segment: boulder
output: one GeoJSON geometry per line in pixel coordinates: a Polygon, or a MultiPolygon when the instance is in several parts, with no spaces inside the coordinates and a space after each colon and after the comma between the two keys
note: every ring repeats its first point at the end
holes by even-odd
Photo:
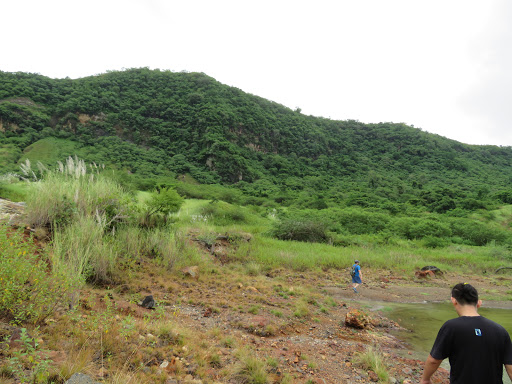
{"type": "Polygon", "coordinates": [[[182,269],[182,273],[184,273],[184,275],[192,278],[197,280],[199,277],[199,267],[197,266],[190,266],[182,269]]]}
{"type": "Polygon", "coordinates": [[[360,329],[363,329],[370,325],[370,320],[368,316],[363,312],[357,309],[351,309],[346,315],[345,321],[345,325],[349,327],[360,329]]]}
{"type": "Polygon", "coordinates": [[[148,295],[150,296],[146,296],[139,306],[141,306],[148,309],[154,309],[155,307],[155,302],[152,295],[148,295]]]}
{"type": "Polygon", "coordinates": [[[85,374],[80,373],[76,373],[71,376],[65,383],[66,384],[100,384],[99,382],[95,381],[89,376],[85,374]]]}

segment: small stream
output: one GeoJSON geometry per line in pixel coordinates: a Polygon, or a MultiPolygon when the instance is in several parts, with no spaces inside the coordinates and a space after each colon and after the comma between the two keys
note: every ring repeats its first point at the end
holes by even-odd
{"type": "MultiPolygon", "coordinates": [[[[372,312],[377,310],[381,312],[387,317],[397,322],[409,331],[396,331],[395,336],[411,345],[412,357],[421,360],[426,360],[435,339],[438,331],[444,322],[457,316],[452,304],[450,302],[442,303],[407,304],[399,303],[392,303],[388,302],[384,303],[368,302],[366,305],[372,312]]],[[[479,314],[500,324],[512,335],[512,309],[485,308],[485,303],[479,310],[479,314]]],[[[508,384],[512,383],[505,373],[503,382],[508,384]]],[[[449,370],[449,364],[446,359],[441,366],[449,370]]]]}

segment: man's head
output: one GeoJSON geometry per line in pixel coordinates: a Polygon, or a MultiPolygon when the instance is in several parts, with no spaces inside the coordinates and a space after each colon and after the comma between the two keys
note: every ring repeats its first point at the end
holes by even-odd
{"type": "Polygon", "coordinates": [[[355,262],[355,264],[359,264],[359,260],[355,260],[354,264],[355,262]]]}
{"type": "Polygon", "coordinates": [[[460,305],[471,305],[479,308],[481,302],[478,297],[478,293],[476,289],[472,285],[465,283],[459,283],[452,288],[452,292],[451,294],[453,303],[453,299],[460,305]]]}

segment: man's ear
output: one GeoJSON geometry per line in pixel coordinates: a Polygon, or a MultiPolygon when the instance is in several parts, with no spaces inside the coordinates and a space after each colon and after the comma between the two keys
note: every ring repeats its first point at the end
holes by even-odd
{"type": "Polygon", "coordinates": [[[455,298],[451,297],[451,301],[454,306],[458,304],[457,300],[455,298]]]}
{"type": "Polygon", "coordinates": [[[476,307],[479,308],[480,308],[482,304],[482,300],[478,300],[476,307]]]}

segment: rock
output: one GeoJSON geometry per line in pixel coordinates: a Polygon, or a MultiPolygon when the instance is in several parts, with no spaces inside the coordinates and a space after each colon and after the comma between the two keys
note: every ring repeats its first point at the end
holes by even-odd
{"type": "Polygon", "coordinates": [[[182,273],[184,273],[184,275],[192,278],[197,280],[199,277],[199,267],[197,266],[191,266],[182,269],[182,273]]]}
{"type": "Polygon", "coordinates": [[[66,384],[100,384],[96,381],[95,381],[89,376],[85,374],[80,373],[76,373],[71,376],[65,383],[66,384]]]}
{"type": "Polygon", "coordinates": [[[390,384],[395,384],[397,383],[397,379],[393,377],[390,377],[389,380],[390,384]]]}
{"type": "Polygon", "coordinates": [[[402,372],[407,375],[411,375],[413,372],[411,368],[405,368],[401,370],[403,371],[402,372]]]}
{"type": "Polygon", "coordinates": [[[391,281],[387,278],[385,277],[380,277],[380,281],[383,283],[388,283],[391,281]]]}
{"type": "Polygon", "coordinates": [[[150,296],[146,296],[140,305],[141,306],[148,309],[154,309],[155,307],[155,302],[152,295],[148,295],[150,296]]]}
{"type": "Polygon", "coordinates": [[[374,382],[378,382],[379,380],[379,378],[377,374],[373,371],[369,371],[368,374],[370,381],[374,382]]]}
{"type": "Polygon", "coordinates": [[[353,328],[362,329],[366,328],[370,323],[370,321],[367,315],[361,311],[357,309],[351,309],[346,315],[345,321],[345,325],[353,328]]]}
{"type": "Polygon", "coordinates": [[[415,274],[416,277],[419,278],[426,278],[435,277],[435,273],[434,272],[430,270],[425,270],[427,271],[417,271],[415,274]]]}
{"type": "Polygon", "coordinates": [[[423,266],[425,267],[421,268],[421,271],[431,271],[435,274],[443,274],[443,272],[438,268],[434,266],[423,266]]]}

